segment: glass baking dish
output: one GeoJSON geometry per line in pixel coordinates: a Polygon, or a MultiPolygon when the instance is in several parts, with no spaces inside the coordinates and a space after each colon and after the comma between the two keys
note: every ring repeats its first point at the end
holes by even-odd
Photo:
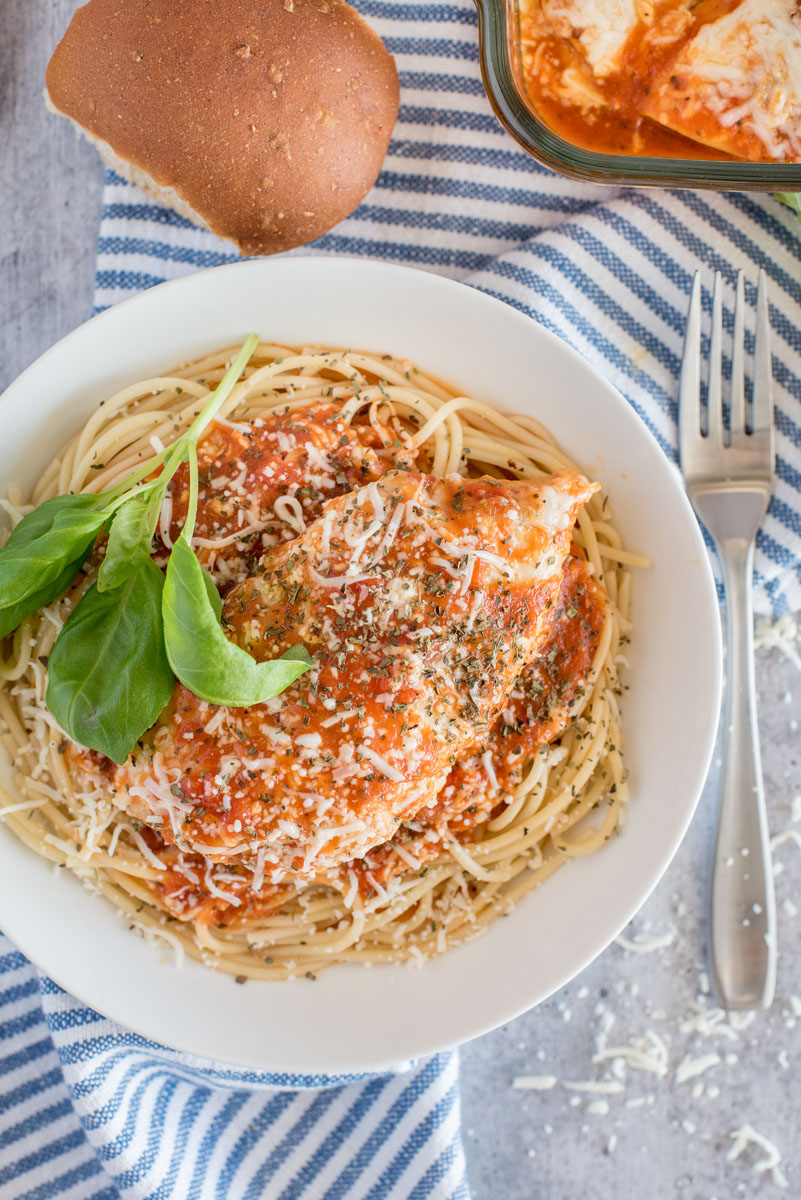
{"type": "Polygon", "coordinates": [[[753,191],[801,192],[801,163],[748,162],[735,160],[688,159],[597,153],[577,146],[562,138],[538,117],[526,93],[520,57],[519,17],[517,0],[476,0],[478,10],[481,70],[486,91],[495,112],[506,129],[525,150],[546,166],[571,177],[599,183],[753,191]]]}

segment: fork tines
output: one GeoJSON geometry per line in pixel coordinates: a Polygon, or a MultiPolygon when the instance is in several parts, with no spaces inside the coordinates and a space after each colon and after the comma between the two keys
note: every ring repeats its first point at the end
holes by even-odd
{"type": "Polygon", "coordinates": [[[712,301],[712,321],[710,338],[706,433],[703,428],[701,396],[702,297],[700,273],[696,272],[692,286],[680,385],[679,435],[682,466],[686,476],[694,473],[693,460],[702,449],[707,462],[715,450],[754,450],[768,438],[771,446],[760,445],[763,452],[768,448],[772,458],[773,418],[772,373],[767,283],[764,270],[760,270],[758,279],[755,336],[754,372],[750,424],[747,420],[744,372],[745,290],[742,270],[737,275],[732,343],[728,438],[724,424],[722,355],[723,351],[723,283],[720,271],[715,273],[712,301]]]}

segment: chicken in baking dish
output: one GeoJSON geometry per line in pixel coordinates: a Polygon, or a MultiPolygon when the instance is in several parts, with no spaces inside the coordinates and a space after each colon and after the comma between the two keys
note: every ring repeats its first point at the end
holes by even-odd
{"type": "Polygon", "coordinates": [[[795,0],[588,0],[520,0],[521,61],[526,90],[539,114],[560,134],[577,145],[604,152],[673,157],[736,158],[758,161],[801,162],[801,13],[795,0]]]}

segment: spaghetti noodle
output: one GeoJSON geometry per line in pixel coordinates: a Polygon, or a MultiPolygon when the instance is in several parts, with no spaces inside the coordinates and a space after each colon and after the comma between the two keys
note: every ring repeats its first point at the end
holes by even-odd
{"type": "MultiPolygon", "coordinates": [[[[400,825],[390,840],[314,879],[271,882],[263,854],[237,859],[236,847],[191,854],[115,795],[108,764],[66,738],[45,705],[48,656],[69,612],[97,572],[99,550],[66,595],[29,619],[6,642],[0,666],[0,719],[16,771],[16,795],[0,795],[0,816],[28,848],[71,871],[122,910],[141,933],[239,978],[280,979],[312,974],[335,962],[418,962],[477,935],[569,859],[598,850],[624,822],[627,785],[621,750],[618,668],[629,627],[630,566],[648,564],[622,547],[604,498],[596,492],[580,511],[547,652],[521,672],[491,732],[456,763],[436,801],[400,825]]],[[[193,546],[224,595],[250,578],[264,548],[292,543],[327,508],[325,501],[400,468],[439,476],[531,480],[574,468],[539,422],[528,416],[508,416],[443,386],[405,361],[350,352],[299,350],[262,343],[200,447],[203,486],[193,546]],[[336,444],[315,441],[324,417],[336,412],[336,444]],[[246,445],[240,456],[226,453],[230,445],[246,445]]],[[[184,431],[224,373],[232,353],[225,349],[189,366],[126,388],[104,403],[47,468],[30,497],[33,506],[58,493],[105,490],[184,431]]],[[[180,525],[183,486],[180,470],[163,505],[154,554],[166,553],[180,525]]],[[[445,556],[441,568],[455,591],[474,563],[445,556]]],[[[204,729],[211,738],[232,710],[212,709],[204,729]]],[[[29,508],[13,493],[5,506],[14,523],[29,508]]],[[[375,770],[392,779],[393,766],[368,747],[375,770]]],[[[173,787],[179,810],[187,799],[173,787]]]]}

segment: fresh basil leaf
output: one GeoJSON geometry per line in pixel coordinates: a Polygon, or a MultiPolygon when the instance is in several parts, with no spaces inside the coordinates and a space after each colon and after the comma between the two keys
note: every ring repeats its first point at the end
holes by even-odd
{"type": "Polygon", "coordinates": [[[52,714],[73,740],[103,754],[116,763],[123,763],[144,732],[152,726],[171,697],[175,681],[165,651],[162,621],[162,595],[165,577],[150,558],[145,558],[122,586],[101,593],[95,584],[83,596],[60,633],[49,658],[46,702],[52,714]]]}
{"type": "Polygon", "coordinates": [[[208,596],[217,620],[220,621],[222,614],[222,599],[213,580],[208,572],[201,568],[208,596]]]}
{"type": "Polygon", "coordinates": [[[28,544],[51,529],[56,516],[65,511],[82,511],[101,506],[102,497],[95,494],[80,493],[59,495],[43,502],[18,522],[5,545],[4,550],[28,544]]]}
{"type": "Polygon", "coordinates": [[[168,564],[163,596],[164,633],[168,659],[176,676],[196,696],[211,703],[234,707],[246,707],[276,696],[310,667],[308,662],[286,656],[270,662],[258,662],[224,635],[204,580],[204,572],[183,533],[175,543],[168,564]]]}
{"type": "Polygon", "coordinates": [[[66,566],[61,575],[40,591],[33,594],[24,600],[0,611],[0,638],[4,637],[16,630],[23,620],[48,604],[62,594],[69,586],[79,571],[89,553],[90,546],[82,556],[66,566]]]}
{"type": "MultiPolygon", "coordinates": [[[[103,498],[93,494],[64,494],[44,502],[27,515],[16,525],[5,546],[0,551],[0,581],[5,577],[4,572],[11,570],[4,553],[10,549],[12,553],[11,559],[19,564],[21,552],[44,535],[53,529],[56,517],[64,513],[82,513],[101,508],[103,498]]],[[[4,637],[12,632],[29,616],[61,595],[71,583],[90,553],[94,541],[93,537],[74,558],[65,565],[62,561],[60,573],[51,578],[46,584],[14,603],[4,605],[0,610],[0,637],[4,637]]]]}
{"type": "Polygon", "coordinates": [[[98,573],[97,585],[99,591],[104,592],[121,585],[136,572],[144,559],[150,557],[155,522],[151,525],[152,507],[147,498],[135,496],[121,505],[114,516],[107,544],[106,553],[98,573]]]}
{"type": "Polygon", "coordinates": [[[801,221],[801,193],[775,193],[775,199],[786,206],[792,209],[801,221]]]}
{"type": "MultiPolygon", "coordinates": [[[[0,550],[0,609],[8,608],[52,589],[56,581],[61,579],[68,564],[78,560],[89,552],[108,515],[103,508],[67,505],[38,517],[26,531],[22,529],[26,517],[14,531],[6,546],[0,550]]],[[[36,516],[40,510],[34,510],[30,517],[36,516]]]]}
{"type": "Polygon", "coordinates": [[[296,661],[304,663],[309,667],[314,666],[314,661],[308,649],[303,644],[296,644],[285,651],[281,657],[285,661],[296,661]]]}

